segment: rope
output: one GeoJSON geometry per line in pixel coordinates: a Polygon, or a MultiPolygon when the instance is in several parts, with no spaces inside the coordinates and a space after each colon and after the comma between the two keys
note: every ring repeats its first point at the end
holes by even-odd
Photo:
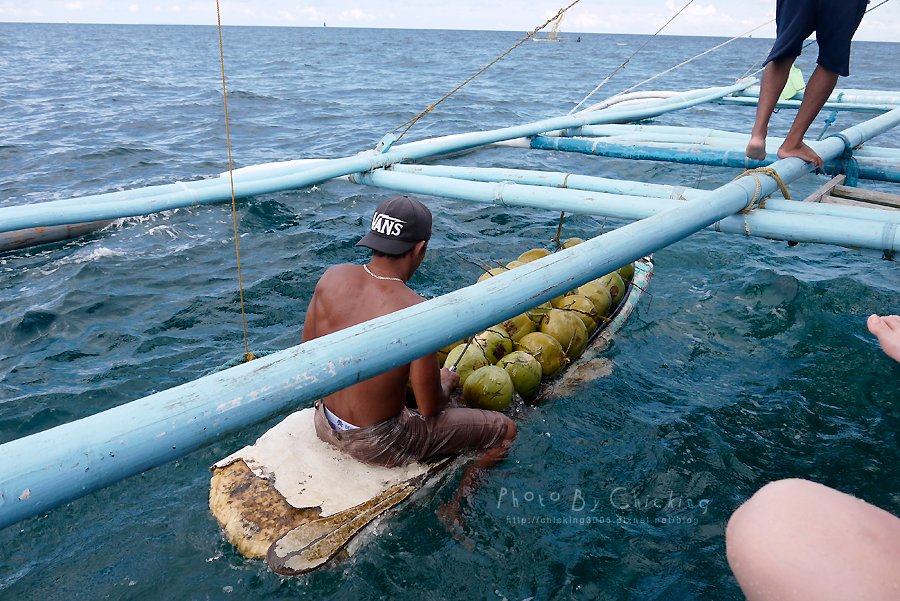
{"type": "MultiPolygon", "coordinates": [[[[817,138],[817,141],[821,141],[832,124],[833,125],[835,123],[838,116],[838,110],[836,107],[824,121],[824,125],[822,130],[817,138]]],[[[843,98],[844,93],[843,91],[838,94],[836,101],[839,103],[841,102],[843,98]]]]}
{"type": "Polygon", "coordinates": [[[393,130],[395,132],[401,129],[403,130],[399,135],[394,142],[399,141],[415,124],[420,119],[433,110],[439,105],[480,75],[528,40],[534,37],[534,35],[545,28],[554,21],[561,18],[568,10],[580,2],[582,0],[574,0],[571,4],[559,10],[557,14],[530,32],[522,39],[465,80],[436,102],[430,105],[416,116],[400,125],[393,130]]]}
{"type": "Polygon", "coordinates": [[[248,362],[256,358],[249,349],[245,303],[242,281],[239,240],[234,181],[233,176],[233,160],[231,147],[226,85],[223,40],[219,0],[216,0],[217,19],[223,96],[227,148],[229,167],[229,176],[231,188],[231,197],[233,224],[235,240],[235,249],[237,261],[237,270],[243,331],[243,337],[245,349],[244,360],[248,362]]]}
{"type": "Polygon", "coordinates": [[[774,21],[774,19],[757,26],[743,33],[713,47],[676,65],[622,91],[619,95],[627,93],[639,87],[688,64],[729,44],[763,27],[768,25],[774,21]]]}
{"type": "Polygon", "coordinates": [[[754,169],[746,170],[735,178],[733,182],[747,176],[753,177],[755,181],[755,191],[753,196],[744,209],[740,212],[745,214],[756,208],[758,201],[759,201],[762,188],[762,183],[760,175],[766,175],[772,178],[777,183],[784,198],[790,200],[791,198],[790,193],[785,183],[778,172],[773,167],[759,167],[754,169]]]}
{"type": "Polygon", "coordinates": [[[661,27],[623,62],[617,67],[588,94],[570,110],[568,114],[572,114],[604,86],[639,53],[686,9],[692,4],[694,0],[690,0],[679,10],[661,27]]]}
{"type": "Polygon", "coordinates": [[[558,251],[562,248],[561,240],[560,242],[562,230],[564,224],[565,212],[561,211],[559,221],[555,238],[552,239],[554,240],[558,251]]]}

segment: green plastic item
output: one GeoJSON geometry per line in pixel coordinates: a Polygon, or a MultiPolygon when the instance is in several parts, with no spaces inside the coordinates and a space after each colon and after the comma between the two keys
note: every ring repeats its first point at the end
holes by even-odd
{"type": "Polygon", "coordinates": [[[785,87],[780,96],[780,100],[789,100],[794,98],[797,94],[805,89],[806,85],[801,71],[797,66],[792,65],[785,87]]]}

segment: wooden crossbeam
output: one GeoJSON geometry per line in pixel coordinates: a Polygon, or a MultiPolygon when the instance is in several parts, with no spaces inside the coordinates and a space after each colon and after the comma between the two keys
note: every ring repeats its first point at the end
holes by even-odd
{"type": "Polygon", "coordinates": [[[821,198],[820,202],[823,204],[832,204],[850,206],[856,206],[879,210],[894,211],[900,210],[900,206],[895,207],[880,205],[875,206],[870,202],[866,201],[862,201],[836,196],[826,195],[821,198]]]}
{"type": "Polygon", "coordinates": [[[833,187],[832,196],[843,198],[863,203],[874,204],[896,209],[900,209],[900,195],[897,195],[881,192],[839,185],[833,187]]]}
{"type": "Polygon", "coordinates": [[[828,195],[835,187],[841,184],[845,181],[846,177],[844,174],[838,174],[803,200],[803,202],[821,202],[823,197],[828,195]]]}

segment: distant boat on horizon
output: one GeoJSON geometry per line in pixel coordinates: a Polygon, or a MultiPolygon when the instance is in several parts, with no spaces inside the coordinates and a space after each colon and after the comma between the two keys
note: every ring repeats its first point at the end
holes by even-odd
{"type": "Polygon", "coordinates": [[[541,38],[536,36],[531,38],[534,42],[556,42],[560,41],[558,34],[559,27],[566,13],[562,13],[553,23],[551,30],[545,38],[541,38]]]}

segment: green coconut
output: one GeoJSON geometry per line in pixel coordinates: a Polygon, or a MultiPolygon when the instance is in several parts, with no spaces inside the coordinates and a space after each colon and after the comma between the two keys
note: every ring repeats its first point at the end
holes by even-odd
{"type": "Polygon", "coordinates": [[[461,344],[454,348],[449,354],[443,366],[448,369],[456,365],[456,370],[460,377],[460,385],[463,385],[469,376],[476,370],[490,364],[481,348],[473,342],[472,344],[461,344]]]}
{"type": "Polygon", "coordinates": [[[580,238],[574,237],[575,238],[570,238],[566,240],[562,243],[562,248],[567,249],[582,243],[586,240],[580,238]]]}
{"type": "Polygon", "coordinates": [[[617,269],[617,273],[620,275],[624,282],[626,284],[630,283],[633,279],[635,271],[634,263],[629,263],[617,269]]]}
{"type": "Polygon", "coordinates": [[[496,326],[500,328],[508,334],[512,339],[514,343],[519,341],[523,336],[536,331],[537,325],[524,313],[507,320],[496,326]]]}
{"type": "Polygon", "coordinates": [[[601,319],[592,300],[582,295],[575,294],[565,296],[562,303],[556,308],[573,312],[584,324],[587,329],[589,334],[594,332],[597,328],[601,319]]]}
{"type": "Polygon", "coordinates": [[[565,299],[570,295],[575,293],[574,289],[561,296],[551,299],[550,303],[553,308],[560,308],[564,305],[566,301],[565,299]]]}
{"type": "Polygon", "coordinates": [[[513,341],[511,337],[503,329],[498,326],[494,326],[476,335],[473,344],[477,344],[483,351],[489,363],[495,364],[504,356],[512,351],[513,341]]]}
{"type": "Polygon", "coordinates": [[[531,320],[534,321],[536,325],[539,325],[544,316],[554,308],[550,302],[546,302],[533,308],[526,312],[526,313],[531,320]]]}
{"type": "Polygon", "coordinates": [[[589,298],[594,304],[598,314],[604,317],[609,315],[612,305],[612,297],[608,289],[596,280],[594,280],[583,285],[576,290],[577,294],[589,298]]]}
{"type": "Polygon", "coordinates": [[[494,277],[509,270],[505,267],[495,267],[484,273],[479,277],[477,281],[481,282],[492,277],[494,277]]]}
{"type": "Polygon", "coordinates": [[[588,330],[579,317],[572,312],[559,309],[554,309],[547,313],[540,325],[540,331],[551,336],[557,340],[568,358],[574,360],[584,352],[588,339],[588,330]]]}
{"type": "Polygon", "coordinates": [[[531,355],[523,351],[515,351],[503,357],[496,365],[502,367],[509,374],[516,392],[527,402],[533,401],[537,395],[541,383],[542,371],[540,363],[531,355]]]}
{"type": "Polygon", "coordinates": [[[536,248],[525,252],[520,255],[517,260],[523,263],[528,263],[533,261],[550,255],[551,253],[546,249],[540,248],[536,248]]]}
{"type": "Polygon", "coordinates": [[[439,365],[443,365],[447,357],[452,349],[460,345],[465,343],[465,340],[460,340],[444,347],[436,351],[437,360],[439,365]]]}
{"type": "Polygon", "coordinates": [[[542,377],[546,379],[554,377],[561,371],[568,361],[559,342],[548,334],[540,332],[533,332],[521,338],[516,345],[516,351],[524,351],[531,355],[540,363],[542,370],[542,377]]]}
{"type": "Polygon", "coordinates": [[[616,306],[621,302],[624,297],[626,289],[625,283],[620,275],[615,271],[600,278],[599,279],[599,283],[603,285],[608,289],[612,299],[612,305],[616,306]]]}
{"type": "Polygon", "coordinates": [[[512,403],[515,388],[510,376],[504,368],[492,365],[479,368],[470,375],[463,387],[463,399],[466,405],[486,410],[505,411],[512,403]]]}

